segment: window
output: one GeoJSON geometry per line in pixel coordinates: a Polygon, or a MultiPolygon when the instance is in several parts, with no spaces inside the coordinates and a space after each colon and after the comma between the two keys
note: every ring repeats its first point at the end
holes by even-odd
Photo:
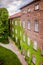
{"type": "Polygon", "coordinates": [[[28,28],[30,31],[30,24],[31,24],[29,20],[28,24],[28,28]]]}
{"type": "Polygon", "coordinates": [[[39,8],[39,4],[35,5],[35,10],[38,10],[39,8]]]}
{"type": "Polygon", "coordinates": [[[36,59],[33,55],[32,61],[35,65],[36,63],[36,59]]]}
{"type": "Polygon", "coordinates": [[[34,29],[37,33],[38,32],[39,26],[38,22],[39,21],[35,20],[35,25],[34,29]]]}
{"type": "Polygon", "coordinates": [[[15,25],[17,25],[17,21],[15,21],[15,25]]]}
{"type": "Polygon", "coordinates": [[[29,13],[31,11],[29,7],[28,10],[29,13]]]}
{"type": "Polygon", "coordinates": [[[30,38],[28,36],[28,45],[30,45],[30,38]]]}
{"type": "Polygon", "coordinates": [[[35,40],[33,44],[33,47],[36,51],[37,49],[37,41],[35,40]]]}
{"type": "Polygon", "coordinates": [[[23,21],[23,28],[25,28],[25,21],[23,21]]]}
{"type": "Polygon", "coordinates": [[[27,56],[30,57],[30,53],[28,49],[27,56]]]}

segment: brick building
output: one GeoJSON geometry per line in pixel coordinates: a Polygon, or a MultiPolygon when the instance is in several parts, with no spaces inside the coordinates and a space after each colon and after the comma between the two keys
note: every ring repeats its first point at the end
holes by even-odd
{"type": "MultiPolygon", "coordinates": [[[[21,9],[21,14],[18,16],[18,14],[14,14],[14,16],[10,16],[9,19],[11,24],[10,24],[10,27],[12,30],[10,30],[11,34],[14,37],[15,34],[15,37],[17,37],[16,39],[19,38],[20,44],[23,45],[21,47],[23,46],[22,52],[23,51],[23,55],[25,55],[25,56],[27,55],[28,56],[28,59],[29,60],[28,63],[29,65],[43,65],[43,0],[34,0],[31,2],[20,8],[21,9]],[[30,42],[32,40],[33,43],[32,43],[32,48],[30,48],[31,46],[30,46],[30,42]],[[39,48],[41,50],[41,53],[38,51],[39,48]],[[18,18],[19,18],[19,21],[18,21],[18,18]],[[21,35],[18,37],[18,35],[21,35]],[[19,30],[18,32],[17,30],[19,30]],[[15,33],[17,33],[17,35],[15,33]],[[21,44],[21,42],[23,43],[21,44]],[[17,24],[20,23],[20,24],[17,24]],[[26,36],[27,36],[27,39],[26,36]],[[22,41],[21,38],[22,38],[22,41]],[[14,25],[12,26],[12,25],[14,25]],[[13,26],[15,26],[13,27],[13,26]],[[22,33],[22,32],[24,32],[22,33]],[[18,34],[18,33],[20,33],[18,34]],[[27,50],[25,51],[25,50],[27,50]],[[17,22],[17,23],[16,23],[17,22]],[[19,26],[20,26],[20,27],[19,26]],[[20,28],[20,29],[19,29],[20,28]],[[22,29],[22,30],[21,30],[22,29]],[[16,31],[15,31],[16,30],[16,31]],[[26,49],[27,48],[27,49],[26,49]],[[32,52],[32,53],[31,52],[32,52]],[[41,59],[40,59],[41,58],[41,59]]],[[[17,42],[18,43],[18,42],[17,42]]]]}
{"type": "Polygon", "coordinates": [[[21,19],[21,23],[22,23],[24,29],[24,33],[26,33],[28,37],[28,44],[30,39],[31,40],[33,41],[33,49],[36,50],[38,49],[36,48],[41,48],[41,54],[43,54],[43,0],[35,0],[31,2],[24,6],[20,8],[22,13],[21,19]]]}

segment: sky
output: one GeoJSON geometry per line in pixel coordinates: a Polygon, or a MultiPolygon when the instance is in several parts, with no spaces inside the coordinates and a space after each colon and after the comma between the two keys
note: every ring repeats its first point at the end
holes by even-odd
{"type": "Polygon", "coordinates": [[[20,7],[21,7],[28,3],[29,2],[34,1],[32,0],[0,0],[0,8],[4,7],[7,8],[7,9],[9,13],[9,15],[11,15],[15,14],[15,13],[20,11],[20,7]]]}

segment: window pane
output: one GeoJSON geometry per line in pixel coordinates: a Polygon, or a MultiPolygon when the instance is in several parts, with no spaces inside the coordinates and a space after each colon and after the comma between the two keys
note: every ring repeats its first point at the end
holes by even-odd
{"type": "Polygon", "coordinates": [[[37,49],[37,41],[35,39],[33,47],[36,51],[37,49]]]}
{"type": "Polygon", "coordinates": [[[35,65],[36,63],[36,58],[34,57],[33,56],[32,61],[35,65]]]}
{"type": "Polygon", "coordinates": [[[28,36],[28,45],[30,45],[30,38],[28,36]]]}
{"type": "Polygon", "coordinates": [[[38,10],[39,9],[39,5],[36,5],[35,8],[35,10],[38,10]]]}
{"type": "Polygon", "coordinates": [[[30,29],[30,22],[28,22],[28,29],[30,29]]]}
{"type": "Polygon", "coordinates": [[[35,31],[38,32],[38,22],[39,21],[35,20],[35,31]]]}

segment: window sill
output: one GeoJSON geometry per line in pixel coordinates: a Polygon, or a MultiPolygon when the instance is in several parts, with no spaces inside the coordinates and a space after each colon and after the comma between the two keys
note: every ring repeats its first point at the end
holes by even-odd
{"type": "Polygon", "coordinates": [[[36,9],[33,10],[35,11],[39,11],[39,9],[34,10],[36,9]]]}
{"type": "Polygon", "coordinates": [[[34,31],[35,33],[39,33],[39,31],[34,31]]]}

